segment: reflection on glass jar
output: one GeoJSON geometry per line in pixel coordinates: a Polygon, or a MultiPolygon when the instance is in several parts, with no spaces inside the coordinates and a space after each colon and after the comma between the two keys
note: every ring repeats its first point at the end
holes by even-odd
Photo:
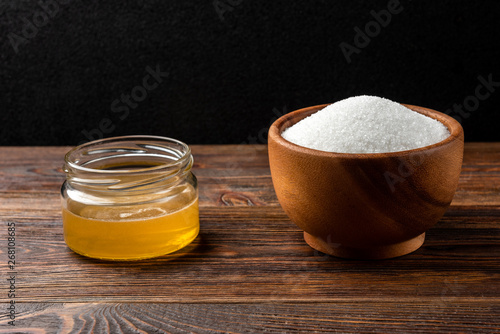
{"type": "Polygon", "coordinates": [[[111,260],[134,260],[154,257],[170,253],[182,248],[195,239],[199,231],[198,195],[197,182],[191,171],[193,160],[190,149],[187,145],[174,139],[152,136],[125,136],[94,141],[77,147],[66,154],[64,168],[66,180],[61,189],[63,204],[62,212],[65,243],[75,252],[88,257],[111,260]]]}

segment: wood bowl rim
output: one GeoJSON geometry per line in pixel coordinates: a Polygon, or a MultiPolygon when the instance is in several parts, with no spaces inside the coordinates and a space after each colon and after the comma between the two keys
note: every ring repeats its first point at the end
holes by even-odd
{"type": "Polygon", "coordinates": [[[364,153],[348,153],[323,151],[302,146],[293,143],[283,138],[281,134],[284,129],[293,125],[308,116],[324,108],[332,103],[327,104],[317,105],[299,109],[286,114],[277,119],[271,126],[269,130],[269,139],[286,148],[293,151],[304,154],[321,157],[353,159],[372,159],[392,157],[399,157],[411,155],[432,149],[447,145],[456,140],[463,141],[463,129],[460,123],[450,116],[432,109],[408,104],[400,104],[416,112],[434,119],[446,126],[450,133],[450,136],[440,142],[430,145],[414,149],[394,152],[364,153]]]}

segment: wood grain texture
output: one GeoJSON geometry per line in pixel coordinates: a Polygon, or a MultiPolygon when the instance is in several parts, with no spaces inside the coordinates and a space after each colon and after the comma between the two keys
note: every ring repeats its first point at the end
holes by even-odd
{"type": "MultiPolygon", "coordinates": [[[[152,332],[155,328],[165,332],[318,332],[332,330],[343,332],[494,332],[499,331],[500,303],[500,144],[466,144],[463,169],[457,194],[442,220],[428,231],[425,243],[418,251],[400,258],[380,261],[340,260],[315,251],[303,241],[302,232],[291,223],[278,204],[272,185],[265,146],[192,146],[200,187],[201,234],[190,246],[174,254],[146,261],[119,263],[91,260],[73,253],[65,246],[62,235],[59,192],[64,176],[60,170],[66,148],[0,147],[0,281],[7,280],[6,221],[16,221],[18,330],[24,332],[96,332],[152,332]]],[[[9,332],[4,312],[0,311],[0,331],[9,332]]],[[[0,298],[3,311],[8,300],[6,293],[1,293],[0,298]]]]}
{"type": "Polygon", "coordinates": [[[32,304],[23,304],[22,313],[20,317],[18,331],[36,333],[37,329],[50,327],[54,333],[240,333],[302,333],[306,332],[377,333],[401,332],[406,333],[494,333],[500,329],[500,320],[491,316],[499,310],[487,303],[456,303],[452,305],[419,301],[411,304],[403,304],[395,302],[383,303],[314,303],[292,304],[288,303],[270,304],[168,304],[123,303],[115,304],[102,303],[32,304]]]}
{"type": "Polygon", "coordinates": [[[405,104],[409,109],[438,121],[448,129],[450,134],[446,139],[428,146],[399,152],[377,153],[368,154],[327,152],[296,145],[282,137],[283,131],[327,106],[319,105],[297,110],[282,116],[270,126],[268,139],[269,161],[275,191],[282,207],[292,221],[304,231],[305,240],[311,247],[325,253],[344,258],[361,259],[388,259],[408,254],[418,249],[424,241],[426,231],[437,223],[451,203],[458,184],[462,164],[464,147],[464,135],[462,127],[454,118],[434,110],[405,104]]]}

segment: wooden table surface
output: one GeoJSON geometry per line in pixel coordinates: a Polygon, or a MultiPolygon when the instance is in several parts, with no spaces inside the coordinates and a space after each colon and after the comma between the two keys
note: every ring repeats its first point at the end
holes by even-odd
{"type": "Polygon", "coordinates": [[[0,291],[0,332],[15,333],[122,333],[309,332],[338,331],[344,333],[377,332],[384,333],[399,332],[492,333],[500,331],[500,143],[468,143],[465,150],[464,165],[457,192],[450,208],[440,222],[428,231],[424,245],[414,253],[399,258],[379,261],[357,261],[334,258],[315,251],[304,242],[301,231],[291,223],[280,207],[273,189],[268,163],[266,145],[192,146],[195,162],[194,172],[199,179],[201,232],[192,244],[175,254],[138,262],[105,262],[82,257],[68,249],[63,240],[59,192],[64,176],[61,170],[63,156],[69,147],[0,147],[0,291]],[[15,268],[8,268],[8,222],[15,222],[15,268]],[[10,300],[15,301],[15,328],[8,324],[10,300]],[[8,297],[11,275],[15,275],[15,298],[8,297]]]}

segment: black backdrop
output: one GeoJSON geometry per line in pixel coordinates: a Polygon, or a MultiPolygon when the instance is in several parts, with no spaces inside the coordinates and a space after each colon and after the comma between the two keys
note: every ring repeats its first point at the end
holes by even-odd
{"type": "Polygon", "coordinates": [[[216,0],[202,1],[183,0],[91,1],[75,0],[1,1],[0,10],[1,63],[0,100],[0,145],[72,145],[95,138],[132,134],[152,134],[173,137],[189,143],[264,143],[269,124],[279,115],[302,107],[332,102],[354,95],[366,94],[382,96],[399,102],[419,105],[450,113],[461,121],[468,141],[500,141],[498,119],[500,96],[500,1],[413,0],[369,1],[216,0]]]}

